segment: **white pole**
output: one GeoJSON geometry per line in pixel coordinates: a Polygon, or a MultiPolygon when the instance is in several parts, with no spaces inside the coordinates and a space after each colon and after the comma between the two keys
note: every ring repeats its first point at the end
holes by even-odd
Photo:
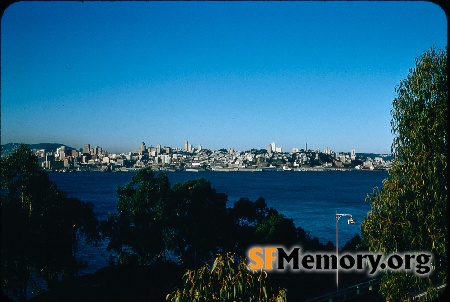
{"type": "Polygon", "coordinates": [[[336,274],[336,285],[337,291],[339,290],[338,281],[338,272],[339,266],[338,249],[338,221],[339,219],[338,212],[336,209],[336,257],[337,261],[336,274]]]}

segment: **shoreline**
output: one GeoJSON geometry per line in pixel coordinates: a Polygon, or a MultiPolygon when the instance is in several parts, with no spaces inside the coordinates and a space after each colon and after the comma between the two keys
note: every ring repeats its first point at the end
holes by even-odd
{"type": "MultiPolygon", "coordinates": [[[[160,168],[152,169],[153,171],[174,173],[181,172],[195,173],[202,172],[250,172],[254,173],[261,172],[267,173],[268,172],[321,172],[338,171],[342,172],[365,171],[372,171],[374,172],[387,171],[390,169],[367,169],[345,168],[297,168],[292,169],[274,168],[254,168],[250,169],[246,168],[224,168],[202,169],[189,168],[185,169],[164,168],[160,168]]],[[[79,172],[86,173],[92,172],[95,173],[124,173],[137,172],[142,168],[122,168],[117,170],[109,171],[97,169],[86,169],[78,170],[74,169],[62,170],[45,170],[46,172],[65,173],[79,172]]]]}

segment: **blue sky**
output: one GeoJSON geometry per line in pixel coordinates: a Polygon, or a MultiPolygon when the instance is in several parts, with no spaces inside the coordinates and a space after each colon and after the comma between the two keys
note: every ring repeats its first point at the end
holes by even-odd
{"type": "Polygon", "coordinates": [[[56,142],[79,148],[86,142],[115,153],[137,149],[140,143],[182,148],[186,139],[195,147],[201,144],[203,148],[216,149],[233,147],[237,150],[261,149],[273,141],[286,152],[296,148],[329,148],[335,151],[388,153],[392,142],[390,108],[395,95],[395,88],[414,66],[414,59],[432,46],[445,48],[447,43],[446,15],[438,5],[426,2],[344,2],[35,2],[21,2],[11,5],[4,13],[1,25],[1,143],[18,142],[29,143],[56,142]]]}

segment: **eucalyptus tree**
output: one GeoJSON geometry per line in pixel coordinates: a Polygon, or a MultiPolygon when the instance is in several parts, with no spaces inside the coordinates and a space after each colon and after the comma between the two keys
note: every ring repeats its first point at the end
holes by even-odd
{"type": "Polygon", "coordinates": [[[196,270],[187,270],[183,276],[183,288],[176,288],[166,296],[166,301],[177,301],[181,302],[188,301],[216,301],[233,302],[231,301],[280,302],[287,301],[287,293],[285,289],[274,290],[268,285],[267,278],[267,273],[263,271],[251,271],[246,264],[244,259],[236,257],[229,252],[224,255],[217,255],[212,265],[205,264],[196,270]]]}
{"type": "Polygon", "coordinates": [[[388,178],[383,181],[383,188],[374,190],[367,198],[370,203],[370,211],[362,224],[362,236],[371,251],[384,253],[414,251],[428,251],[434,254],[434,273],[425,278],[404,272],[400,273],[387,272],[383,274],[380,291],[388,299],[392,301],[410,300],[410,292],[421,292],[428,291],[428,298],[436,294],[435,284],[446,283],[445,268],[442,264],[446,258],[447,248],[447,147],[447,103],[448,93],[447,70],[447,51],[432,48],[416,59],[415,68],[409,70],[409,74],[396,89],[397,96],[393,102],[391,127],[394,137],[392,148],[394,159],[388,178]]]}

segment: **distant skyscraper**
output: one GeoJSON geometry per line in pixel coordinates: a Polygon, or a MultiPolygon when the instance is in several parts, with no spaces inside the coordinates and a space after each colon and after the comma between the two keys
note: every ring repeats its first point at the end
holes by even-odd
{"type": "Polygon", "coordinates": [[[356,154],[355,149],[352,149],[351,152],[351,158],[353,161],[356,157],[356,154]]]}
{"type": "Polygon", "coordinates": [[[188,140],[186,140],[184,145],[184,149],[185,151],[189,151],[189,145],[188,140]]]}
{"type": "Polygon", "coordinates": [[[156,151],[158,155],[161,154],[161,145],[159,144],[157,144],[156,151]]]}
{"type": "Polygon", "coordinates": [[[84,144],[83,150],[83,154],[90,154],[90,144],[84,144]]]}
{"type": "Polygon", "coordinates": [[[267,148],[267,151],[269,154],[272,153],[273,149],[272,151],[272,144],[269,144],[267,148]]]}
{"type": "Polygon", "coordinates": [[[98,146],[97,145],[94,149],[94,154],[96,155],[100,155],[102,152],[102,148],[98,146]]]}
{"type": "Polygon", "coordinates": [[[272,144],[271,142],[271,147],[273,152],[276,152],[276,145],[274,141],[272,144]]]}
{"type": "Polygon", "coordinates": [[[142,142],[139,148],[139,150],[141,153],[145,151],[146,149],[146,147],[145,142],[142,142]]]}

